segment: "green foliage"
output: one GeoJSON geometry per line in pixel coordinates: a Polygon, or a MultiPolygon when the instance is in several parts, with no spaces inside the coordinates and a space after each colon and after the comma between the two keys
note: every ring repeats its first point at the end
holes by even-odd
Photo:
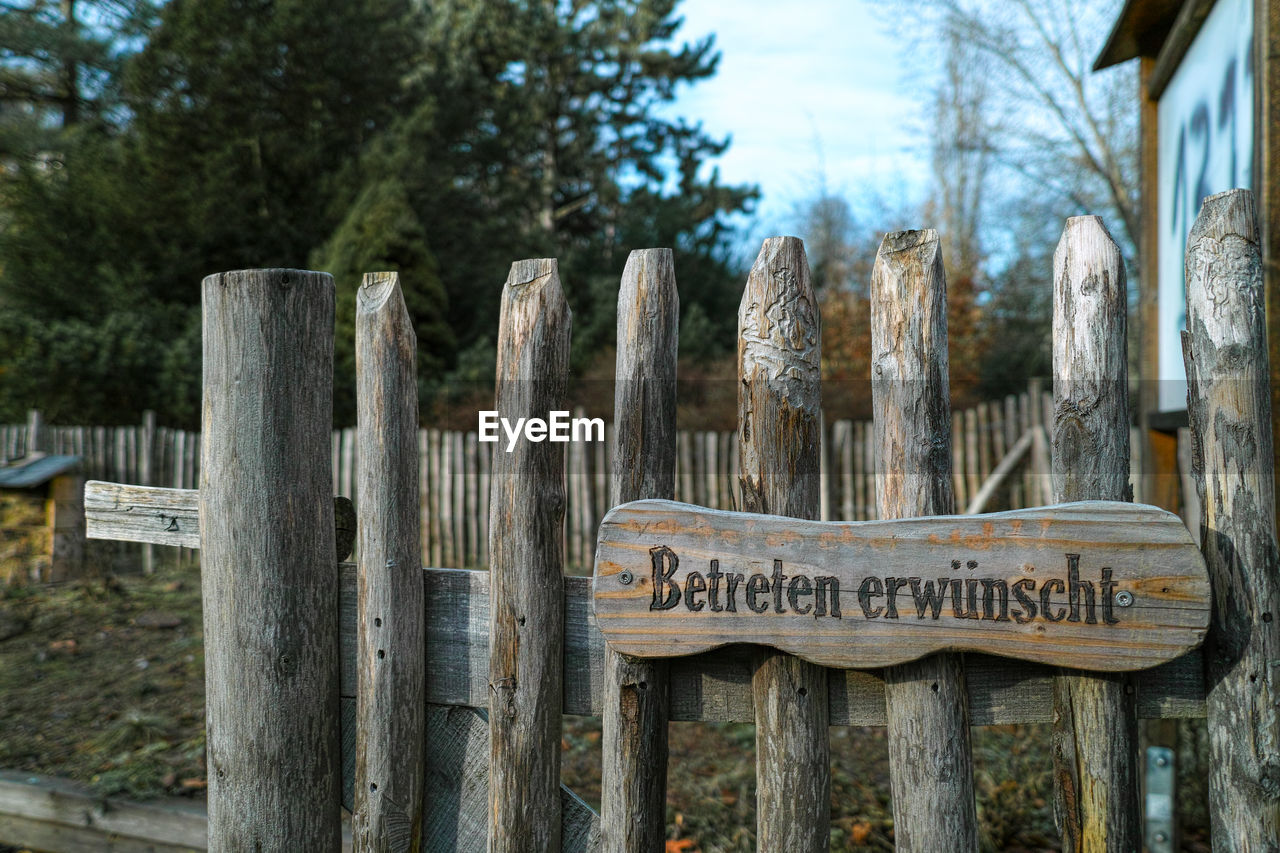
{"type": "Polygon", "coordinates": [[[155,0],[20,0],[4,4],[4,14],[0,16],[0,171],[48,155],[60,129],[67,129],[83,122],[110,122],[119,118],[119,82],[122,65],[155,19],[155,0]]]}
{"type": "MultiPolygon", "coordinates": [[[[691,45],[677,42],[676,0],[597,0],[572,4],[539,0],[368,0],[318,5],[302,0],[170,0],[143,39],[145,1],[117,4],[141,12],[77,30],[113,58],[84,90],[100,93],[99,121],[60,124],[44,118],[48,156],[0,175],[0,405],[0,417],[36,405],[61,421],[131,421],[148,405],[166,422],[192,426],[199,416],[199,283],[207,274],[238,268],[311,265],[335,273],[338,286],[336,419],[353,422],[353,297],[362,272],[398,270],[417,332],[422,404],[457,398],[489,383],[501,288],[512,260],[533,256],[556,256],[575,319],[574,366],[585,371],[612,343],[617,282],[630,248],[673,246],[683,305],[701,307],[698,347],[708,353],[731,346],[740,279],[729,260],[727,216],[750,208],[754,190],[722,186],[706,165],[725,149],[695,125],[659,117],[656,107],[672,99],[677,87],[713,75],[717,59],[710,37],[691,45]]],[[[53,4],[37,3],[56,30],[53,4]]],[[[0,58],[0,74],[25,68],[0,58]]],[[[7,17],[0,33],[23,23],[7,17]]]]}
{"type": "Polygon", "coordinates": [[[333,273],[337,289],[337,325],[335,347],[335,419],[341,423],[355,423],[355,325],[356,295],[364,272],[398,271],[407,306],[417,337],[417,370],[420,399],[431,398],[455,346],[454,336],[446,321],[446,296],[426,234],[406,198],[403,186],[390,180],[370,184],[352,206],[340,228],[315,257],[313,266],[333,273]]]}

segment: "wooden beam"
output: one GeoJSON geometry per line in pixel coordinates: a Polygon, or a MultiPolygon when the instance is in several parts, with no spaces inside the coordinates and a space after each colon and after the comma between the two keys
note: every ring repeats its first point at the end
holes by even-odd
{"type": "MultiPolygon", "coordinates": [[[[428,646],[436,650],[428,661],[426,700],[436,704],[484,708],[488,701],[489,572],[424,567],[424,591],[428,646]]],[[[753,722],[754,714],[751,698],[749,662],[740,649],[727,649],[672,661],[671,718],[678,721],[753,722]]],[[[1050,667],[979,655],[966,657],[971,721],[975,726],[1051,722],[1050,667]]],[[[605,644],[594,617],[590,578],[566,577],[564,594],[565,628],[563,710],[566,714],[600,716],[605,644]]],[[[1172,662],[1137,674],[1139,715],[1144,718],[1195,718],[1205,716],[1200,650],[1194,650],[1172,662]]],[[[885,724],[883,679],[877,672],[831,671],[829,690],[830,724],[879,726],[885,724]]],[[[356,567],[350,563],[340,564],[340,605],[342,656],[341,694],[352,699],[356,693],[356,567]]],[[[185,490],[164,489],[177,504],[186,499],[185,490]]],[[[158,544],[179,544],[161,539],[158,544]]]]}

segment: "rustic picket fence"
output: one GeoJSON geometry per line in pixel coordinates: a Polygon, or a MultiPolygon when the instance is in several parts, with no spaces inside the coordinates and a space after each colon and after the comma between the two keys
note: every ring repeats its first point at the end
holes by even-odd
{"type": "MultiPolygon", "coordinates": [[[[492,457],[488,572],[420,568],[419,457],[412,332],[395,275],[366,276],[357,315],[360,471],[358,565],[335,565],[330,418],[334,289],[328,275],[292,270],[242,271],[204,280],[204,440],[199,493],[171,490],[91,484],[92,530],[102,537],[201,545],[206,647],[210,847],[221,850],[337,850],[340,799],[351,804],[356,849],[655,851],[664,840],[668,721],[754,721],[757,734],[757,841],[761,851],[820,851],[829,844],[829,725],[888,726],[896,845],[901,851],[973,850],[978,845],[969,726],[1052,722],[1057,815],[1065,849],[1135,851],[1141,847],[1137,719],[1208,716],[1210,807],[1215,850],[1261,850],[1280,844],[1275,780],[1280,754],[1275,660],[1280,660],[1280,602],[1260,254],[1251,194],[1236,191],[1209,198],[1189,238],[1187,356],[1195,480],[1215,605],[1206,646],[1150,671],[1101,675],[970,654],[941,653],[882,671],[829,670],[765,648],[735,647],[671,661],[626,659],[605,646],[595,624],[588,579],[564,576],[565,444],[524,442],[492,457]],[[602,810],[598,817],[559,785],[561,714],[603,716],[602,810]]],[[[951,513],[957,506],[946,370],[945,284],[936,233],[898,232],[885,238],[872,280],[875,499],[881,518],[951,513]]],[[[819,323],[802,246],[795,238],[768,239],[749,278],[740,313],[740,507],[812,519],[820,514],[819,323]]],[[[1126,499],[1130,459],[1125,349],[1125,277],[1119,251],[1096,216],[1069,219],[1055,258],[1054,401],[1043,422],[1051,427],[1052,500],[1126,499]]],[[[632,252],[619,295],[613,503],[676,495],[675,364],[678,306],[670,251],[632,252]]],[[[504,290],[498,341],[497,410],[512,419],[565,408],[570,321],[554,260],[516,262],[504,290]]]]}
{"type": "MultiPolygon", "coordinates": [[[[953,486],[958,510],[969,513],[1034,506],[1049,502],[1049,442],[1044,424],[1051,423],[1051,396],[1034,380],[1027,391],[954,412],[952,420],[953,486]]],[[[154,413],[146,412],[138,425],[94,426],[49,426],[33,411],[25,424],[0,425],[0,464],[23,458],[30,449],[81,456],[86,479],[193,490],[199,479],[200,433],[157,426],[154,413]]],[[[418,430],[419,500],[423,562],[431,566],[464,568],[488,566],[491,444],[478,442],[476,431],[418,430]]],[[[875,496],[874,429],[870,421],[837,420],[822,424],[820,517],[824,520],[868,520],[878,518],[875,496]]],[[[565,548],[569,567],[591,568],[598,524],[610,507],[609,486],[614,463],[615,432],[612,422],[606,424],[604,442],[566,444],[565,548]]],[[[732,431],[679,430],[676,435],[675,499],[730,511],[740,507],[738,444],[732,431]]],[[[357,500],[359,452],[357,428],[333,430],[331,449],[334,494],[357,500]]],[[[1135,488],[1140,482],[1136,439],[1132,464],[1135,488]]]]}

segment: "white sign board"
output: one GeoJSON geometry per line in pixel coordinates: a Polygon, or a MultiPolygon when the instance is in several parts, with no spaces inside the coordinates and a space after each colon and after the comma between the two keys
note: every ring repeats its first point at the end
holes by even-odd
{"type": "Polygon", "coordinates": [[[1176,411],[1186,407],[1186,383],[1179,331],[1186,328],[1184,257],[1187,236],[1205,196],[1235,188],[1252,188],[1254,137],[1253,92],[1253,0],[1218,0],[1159,100],[1158,203],[1158,327],[1159,391],[1156,404],[1159,411],[1176,411]]]}

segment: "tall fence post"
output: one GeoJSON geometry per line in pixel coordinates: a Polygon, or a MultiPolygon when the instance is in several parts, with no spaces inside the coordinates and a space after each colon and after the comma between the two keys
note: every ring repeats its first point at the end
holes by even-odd
{"type": "MultiPolygon", "coordinates": [[[[561,848],[561,811],[559,788],[564,636],[563,557],[565,496],[563,443],[519,441],[509,453],[502,446],[494,452],[490,531],[490,723],[491,743],[489,853],[543,853],[561,848]]],[[[550,411],[565,409],[571,322],[554,258],[514,262],[503,290],[497,350],[496,405],[499,417],[515,424],[519,418],[547,418],[550,411]]]]}
{"type": "Polygon", "coordinates": [[[28,457],[37,452],[44,452],[46,448],[46,436],[42,414],[39,410],[33,409],[28,411],[25,439],[24,455],[28,457]]]}
{"type": "Polygon", "coordinates": [[[1280,845],[1280,662],[1280,608],[1268,364],[1262,268],[1253,195],[1245,190],[1234,190],[1207,198],[1190,232],[1186,257],[1188,331],[1183,332],[1184,357],[1189,384],[1188,406],[1202,510],[1202,546],[1214,591],[1214,605],[1204,654],[1207,694],[1210,818],[1215,851],[1273,850],[1280,845]]]}
{"type": "Polygon", "coordinates": [[[357,593],[357,718],[353,840],[356,851],[416,851],[422,826],[425,719],[424,594],[420,539],[416,338],[396,272],[366,274],[356,300],[356,355],[359,469],[358,475],[359,549],[357,593]]]}
{"type": "MultiPolygon", "coordinates": [[[[672,251],[666,248],[631,251],[624,270],[618,299],[614,421],[616,426],[611,503],[615,505],[638,499],[674,497],[676,442],[676,376],[679,307],[672,251]]],[[[669,682],[667,661],[631,659],[606,648],[604,669],[601,816],[601,850],[605,853],[649,853],[664,849],[668,746],[669,682]]]]}
{"type": "Polygon", "coordinates": [[[209,275],[203,282],[203,446],[199,494],[205,651],[210,850],[338,850],[340,846],[339,643],[338,581],[329,449],[332,414],[334,285],[328,274],[274,268],[209,275]]]}
{"type": "MultiPolygon", "coordinates": [[[[820,511],[820,318],[802,241],[794,237],[767,238],[753,266],[739,307],[739,435],[742,505],[744,511],[816,519],[820,511]]],[[[756,726],[757,794],[757,849],[763,853],[799,853],[828,850],[830,838],[830,765],[827,672],[821,667],[776,650],[759,650],[752,679],[756,726]]],[[[772,583],[780,587],[784,578],[775,573],[772,583]]]]}
{"type": "MultiPolygon", "coordinates": [[[[1127,397],[1126,282],[1122,255],[1098,216],[1079,216],[1068,219],[1054,257],[1053,370],[1054,395],[1052,473],[1054,501],[1130,500],[1129,467],[1130,437],[1127,397]]],[[[1064,669],[1054,676],[1053,754],[1055,765],[1055,812],[1065,851],[1137,851],[1142,845],[1138,799],[1136,698],[1132,678],[1124,673],[1085,673],[1064,669]]]]}
{"type": "MultiPolygon", "coordinates": [[[[156,413],[152,410],[144,410],[139,436],[138,459],[138,480],[140,485],[154,486],[156,447],[156,413]]],[[[154,546],[148,543],[143,545],[141,549],[142,570],[146,574],[153,574],[155,566],[155,555],[154,546]]]]}
{"type": "MultiPolygon", "coordinates": [[[[879,516],[884,519],[951,514],[955,511],[952,471],[951,420],[948,377],[946,284],[937,232],[929,230],[890,233],[881,242],[871,281],[872,383],[879,516]]],[[[977,850],[978,842],[966,682],[960,655],[938,654],[886,669],[885,683],[895,842],[898,851],[977,850]]]]}

